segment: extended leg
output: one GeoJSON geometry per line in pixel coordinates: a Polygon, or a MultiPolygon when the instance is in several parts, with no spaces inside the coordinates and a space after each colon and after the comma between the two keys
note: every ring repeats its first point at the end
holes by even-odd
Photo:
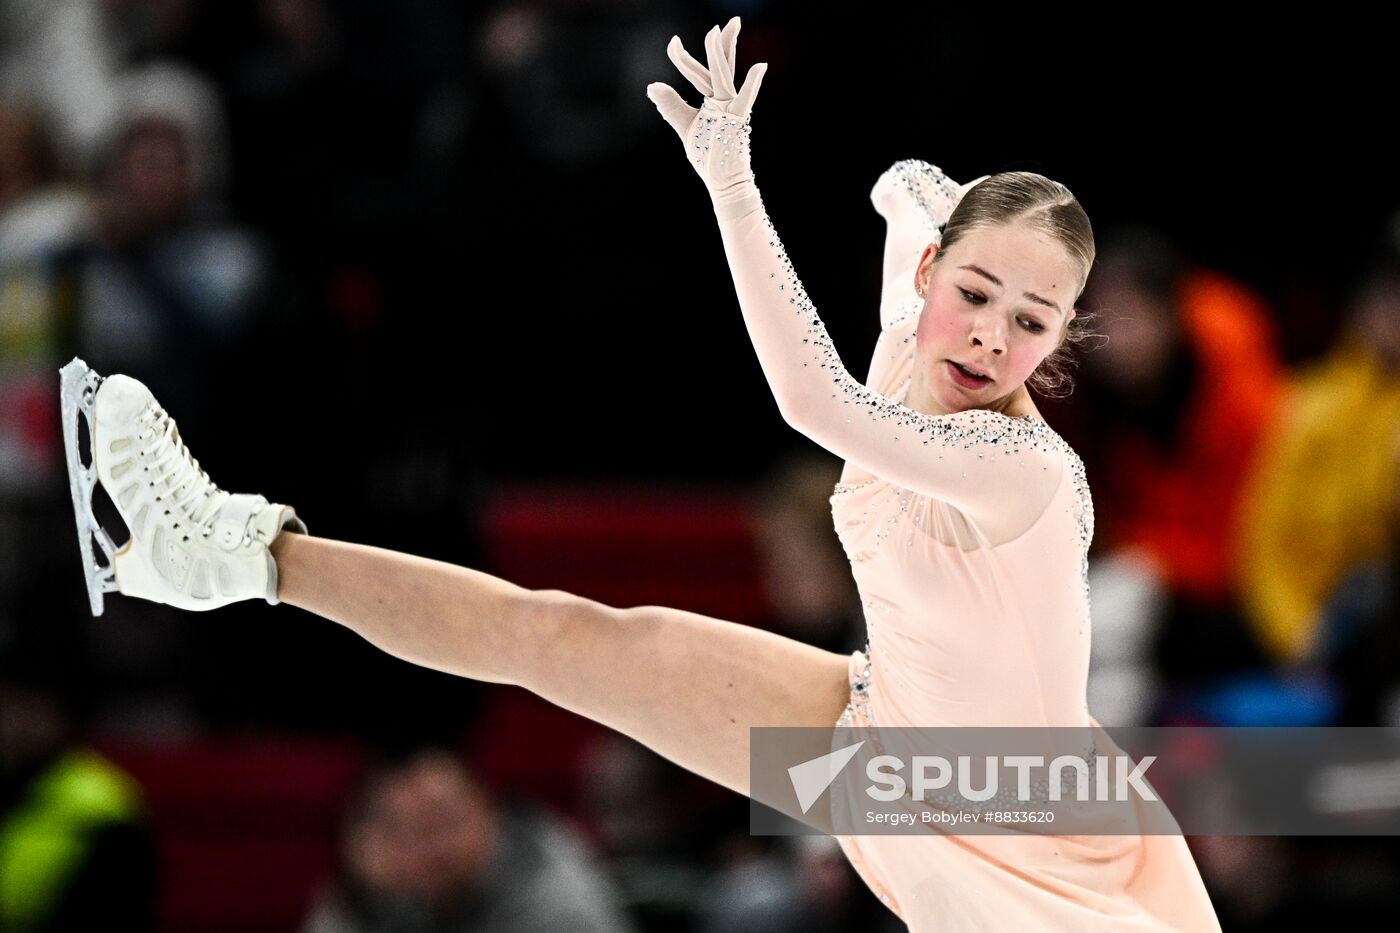
{"type": "Polygon", "coordinates": [[[687,769],[748,796],[750,726],[833,726],[848,700],[847,658],[765,631],[685,611],[652,606],[619,609],[558,591],[531,591],[482,572],[382,549],[295,534],[282,534],[271,546],[278,565],[278,598],[349,627],[383,650],[416,664],[470,678],[523,686],[548,700],[626,734],[687,769]]]}
{"type": "Polygon", "coordinates": [[[748,732],[752,726],[833,726],[847,702],[846,658],[772,634],[693,613],[651,606],[619,610],[558,591],[531,591],[477,571],[380,549],[310,537],[292,508],[255,495],[229,493],[216,486],[188,450],[173,420],[141,382],[119,374],[103,379],[76,359],[61,374],[70,477],[93,613],[101,613],[103,594],[111,591],[195,610],[209,610],[243,598],[290,602],[351,628],[389,653],[424,666],[466,677],[523,686],[560,705],[621,731],[692,771],[748,795],[748,732]],[[119,549],[96,524],[89,508],[95,480],[108,492],[131,535],[119,549]],[[90,424],[91,466],[80,457],[78,415],[90,424]],[[95,539],[110,564],[99,564],[91,545],[95,539]]]}

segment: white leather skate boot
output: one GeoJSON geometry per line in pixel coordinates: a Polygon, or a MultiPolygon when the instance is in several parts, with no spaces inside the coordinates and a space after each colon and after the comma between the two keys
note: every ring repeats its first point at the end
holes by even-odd
{"type": "Polygon", "coordinates": [[[229,494],[212,483],[182,442],[175,423],[141,382],[121,374],[102,378],[76,359],[62,369],[63,411],[70,480],[93,613],[102,613],[102,592],[112,591],[192,610],[209,610],[243,599],[262,598],[277,604],[277,566],[268,546],[284,530],[307,533],[291,507],[270,503],[259,495],[229,494]],[[115,504],[131,535],[126,544],[117,549],[93,516],[90,497],[94,483],[99,481],[115,504]],[[92,448],[92,464],[84,466],[79,456],[77,413],[87,417],[92,448]],[[96,562],[92,547],[94,539],[109,561],[105,567],[96,562]]]}

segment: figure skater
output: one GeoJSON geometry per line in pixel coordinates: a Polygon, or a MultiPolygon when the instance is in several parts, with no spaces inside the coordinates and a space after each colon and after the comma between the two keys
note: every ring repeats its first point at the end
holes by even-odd
{"type": "MultiPolygon", "coordinates": [[[[761,200],[750,166],[750,112],[767,65],[758,64],[734,87],[737,17],[706,35],[707,68],[672,40],[667,53],[705,100],[697,110],[664,83],[646,89],[709,191],[749,336],[784,420],[847,463],[831,499],[835,524],[865,604],[869,643],[847,658],[765,631],[657,605],[618,609],[561,591],[526,589],[482,572],[377,548],[310,536],[291,507],[220,490],[189,454],[173,421],[142,384],[124,375],[101,378],[76,360],[63,369],[64,411],[75,504],[94,614],[108,590],[196,610],[251,598],[292,604],[346,626],[398,658],[463,677],[519,686],[625,734],[699,775],[748,796],[750,728],[915,725],[1097,727],[1085,704],[1090,643],[1086,554],[1094,526],[1091,500],[1079,458],[1039,415],[1026,384],[1045,385],[1079,335],[1072,322],[1095,255],[1091,226],[1067,188],[1032,172],[1007,172],[959,186],[926,162],[897,162],[876,184],[871,198],[888,223],[880,336],[865,385],[849,374],[794,272],[761,200]],[[93,483],[108,491],[131,533],[119,551],[91,515],[93,483]],[[79,461],[78,413],[88,419],[93,462],[79,461]]],[[[1220,930],[1205,888],[1182,836],[960,836],[932,832],[921,836],[838,836],[866,884],[913,930],[1220,930]]],[[[854,115],[833,114],[832,133],[854,115]]]]}

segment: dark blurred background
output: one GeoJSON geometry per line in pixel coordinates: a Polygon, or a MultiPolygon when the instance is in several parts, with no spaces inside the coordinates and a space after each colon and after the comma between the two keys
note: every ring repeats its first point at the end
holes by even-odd
{"type": "MultiPolygon", "coordinates": [[[[322,619],[248,603],[202,617],[114,597],[96,620],[87,611],[66,483],[55,371],[76,353],[101,373],[125,371],[150,384],[219,485],[294,504],[313,532],[477,566],[529,587],[567,589],[618,605],[667,604],[771,628],[841,652],[861,646],[864,622],[827,511],[840,464],[782,423],[747,339],[709,204],[644,86],[661,79],[697,100],[664,53],[674,33],[699,57],[706,29],[741,14],[740,65],[771,63],[753,117],[754,170],[786,247],[851,371],[862,378],[877,335],[883,231],[869,188],[896,159],[923,158],[959,180],[1018,168],[1065,182],[1094,220],[1100,256],[1082,304],[1102,315],[1072,396],[1037,403],[1085,460],[1098,518],[1091,565],[1095,639],[1090,707],[1104,724],[1400,725],[1400,183],[1389,144],[1393,55],[1385,32],[1347,18],[1222,20],[1164,7],[1125,21],[1058,10],[1027,15],[872,3],[840,13],[798,2],[452,2],[448,0],[0,0],[0,928],[214,930],[880,929],[893,922],[828,841],[749,837],[746,802],[522,691],[474,684],[406,665],[322,619]],[[66,855],[34,855],[57,837],[66,855]]],[[[1398,876],[1391,848],[1354,839],[1199,836],[1191,841],[1228,931],[1395,911],[1398,876]]]]}

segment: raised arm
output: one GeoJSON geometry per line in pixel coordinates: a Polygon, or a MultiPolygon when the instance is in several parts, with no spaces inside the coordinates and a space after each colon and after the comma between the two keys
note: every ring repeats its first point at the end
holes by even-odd
{"type": "Polygon", "coordinates": [[[950,503],[983,528],[991,540],[1006,540],[1029,528],[1047,507],[1064,467],[1063,457],[1046,425],[978,409],[931,417],[862,386],[846,369],[798,278],[762,202],[749,163],[749,113],[766,65],[754,65],[740,91],[733,89],[733,57],[739,22],[735,17],[722,32],[716,27],[705,39],[710,68],[701,67],[673,38],[669,51],[676,65],[706,98],[701,109],[690,107],[669,86],[652,84],[647,92],[685,143],[689,157],[709,189],[746,326],[781,414],[790,425],[833,453],[894,484],[950,503]]]}
{"type": "Polygon", "coordinates": [[[881,328],[886,330],[902,322],[922,304],[914,289],[914,277],[920,256],[927,245],[940,240],[943,226],[966,191],[989,176],[983,176],[961,185],[949,178],[939,167],[920,160],[906,159],[895,163],[879,177],[871,192],[871,202],[886,222],[880,313],[881,328]]]}

